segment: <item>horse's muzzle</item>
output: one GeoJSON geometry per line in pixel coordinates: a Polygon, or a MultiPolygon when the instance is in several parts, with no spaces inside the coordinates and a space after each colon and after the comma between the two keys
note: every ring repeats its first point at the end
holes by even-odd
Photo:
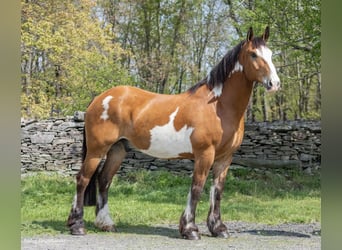
{"type": "Polygon", "coordinates": [[[280,89],[280,81],[272,81],[270,80],[263,83],[263,84],[267,91],[268,92],[274,92],[280,89]]]}

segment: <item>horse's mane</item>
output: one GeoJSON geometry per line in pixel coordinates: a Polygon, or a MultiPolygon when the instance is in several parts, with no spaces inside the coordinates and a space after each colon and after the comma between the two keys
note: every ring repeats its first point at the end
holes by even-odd
{"type": "MultiPolygon", "coordinates": [[[[243,45],[247,41],[243,40],[237,45],[233,49],[229,50],[226,54],[217,65],[212,68],[208,75],[197,83],[188,90],[191,93],[195,93],[198,88],[206,84],[210,90],[214,89],[215,87],[219,87],[224,84],[224,83],[234,69],[235,65],[238,60],[239,54],[243,45]]],[[[256,48],[262,45],[265,45],[265,41],[260,37],[256,37],[252,39],[253,48],[256,48]]]]}

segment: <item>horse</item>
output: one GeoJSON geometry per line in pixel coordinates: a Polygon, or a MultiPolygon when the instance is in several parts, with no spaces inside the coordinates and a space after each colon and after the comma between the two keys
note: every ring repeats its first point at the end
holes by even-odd
{"type": "Polygon", "coordinates": [[[96,206],[95,226],[102,230],[115,232],[116,228],[109,212],[108,201],[108,189],[127,152],[127,142],[140,151],[154,157],[168,159],[192,159],[194,163],[191,186],[187,198],[186,206],[179,220],[179,231],[182,238],[192,240],[200,239],[200,233],[195,221],[196,208],[209,172],[212,170],[213,182],[210,191],[210,207],[207,218],[207,226],[213,237],[229,237],[227,227],[222,221],[220,207],[226,176],[231,163],[233,154],[239,147],[242,141],[244,133],[244,116],[254,85],[259,83],[269,92],[273,92],[279,89],[280,81],[272,60],[272,52],[266,45],[269,35],[268,25],[260,37],[254,37],[252,26],[248,30],[246,38],[228,52],[210,72],[207,76],[183,93],[173,95],[159,94],[146,91],[136,87],[126,86],[116,86],[95,97],[86,110],[84,129],[84,154],[81,168],[76,176],[76,192],[67,222],[71,235],[82,235],[86,234],[85,226],[83,220],[83,206],[96,206]],[[100,162],[105,158],[104,164],[99,168],[100,162]]]}

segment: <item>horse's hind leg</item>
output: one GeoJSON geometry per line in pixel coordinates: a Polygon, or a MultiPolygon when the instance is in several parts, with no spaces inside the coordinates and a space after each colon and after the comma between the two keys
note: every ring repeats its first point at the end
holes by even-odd
{"type": "Polygon", "coordinates": [[[85,235],[85,229],[83,219],[84,192],[87,186],[99,163],[101,159],[101,154],[92,154],[88,153],[86,157],[79,172],[76,177],[77,185],[76,190],[77,192],[74,199],[70,213],[68,219],[67,224],[70,230],[73,235],[85,235]]]}
{"type": "Polygon", "coordinates": [[[220,207],[220,203],[228,170],[231,161],[219,162],[214,163],[213,168],[213,184],[210,191],[210,208],[207,219],[207,225],[209,230],[214,237],[228,238],[229,234],[227,228],[223,223],[221,219],[220,207]]]}
{"type": "Polygon", "coordinates": [[[113,220],[111,219],[108,206],[108,191],[113,177],[116,173],[120,167],[121,163],[125,157],[126,153],[125,146],[123,141],[119,141],[114,144],[108,152],[103,168],[100,172],[98,176],[99,191],[98,196],[97,202],[96,213],[95,225],[100,229],[104,231],[116,231],[113,220]]]}

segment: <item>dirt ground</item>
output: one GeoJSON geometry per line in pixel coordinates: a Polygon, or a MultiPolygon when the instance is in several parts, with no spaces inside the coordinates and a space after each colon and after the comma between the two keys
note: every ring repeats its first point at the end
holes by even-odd
{"type": "Polygon", "coordinates": [[[118,228],[118,233],[94,233],[83,236],[73,236],[64,234],[53,236],[45,236],[21,237],[21,250],[34,250],[91,249],[164,249],[223,249],[237,249],[241,250],[248,249],[274,249],[278,250],[282,249],[293,250],[298,249],[303,250],[308,249],[312,250],[321,249],[321,226],[319,223],[305,224],[291,224],[269,225],[232,221],[224,223],[228,226],[230,235],[229,239],[223,239],[211,237],[205,224],[198,224],[201,234],[201,240],[195,241],[184,240],[180,238],[177,225],[134,226],[130,226],[124,229],[118,228]]]}

